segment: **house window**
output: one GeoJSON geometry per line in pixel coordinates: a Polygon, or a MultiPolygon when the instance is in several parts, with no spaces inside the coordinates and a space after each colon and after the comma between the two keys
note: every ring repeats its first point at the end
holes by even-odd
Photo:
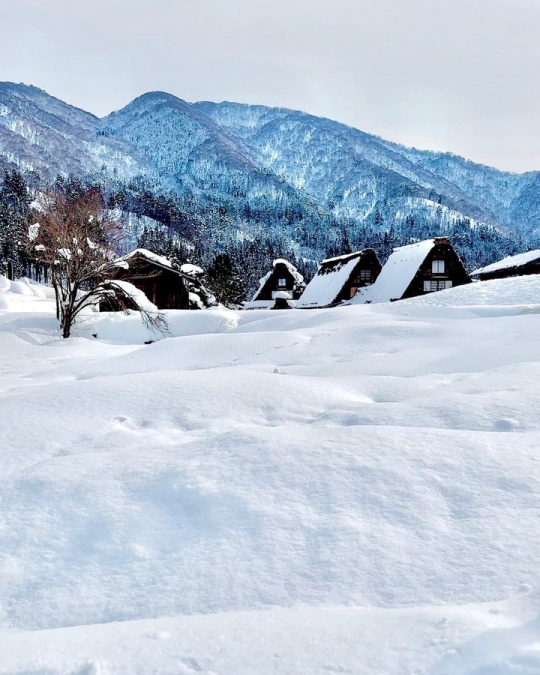
{"type": "Polygon", "coordinates": [[[432,273],[435,274],[444,274],[445,272],[445,261],[443,260],[438,259],[432,261],[432,273]]]}
{"type": "Polygon", "coordinates": [[[363,282],[371,282],[371,270],[366,269],[362,269],[361,271],[360,269],[360,280],[363,282]]]}
{"type": "Polygon", "coordinates": [[[438,291],[443,290],[452,286],[452,282],[444,280],[426,280],[424,283],[424,292],[434,292],[438,291]]]}
{"type": "Polygon", "coordinates": [[[423,286],[424,292],[434,292],[442,290],[449,288],[452,288],[452,280],[433,279],[431,280],[425,280],[423,286]]]}
{"type": "Polygon", "coordinates": [[[285,288],[287,285],[287,280],[284,278],[279,278],[278,281],[278,287],[281,288],[285,288]]]}
{"type": "Polygon", "coordinates": [[[357,271],[354,276],[351,280],[351,287],[356,288],[372,283],[372,275],[371,270],[367,269],[362,269],[357,271]]]}

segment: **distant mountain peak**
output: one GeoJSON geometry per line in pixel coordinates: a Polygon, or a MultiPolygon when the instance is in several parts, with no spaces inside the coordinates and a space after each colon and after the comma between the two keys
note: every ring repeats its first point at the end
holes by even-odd
{"type": "Polygon", "coordinates": [[[535,232],[540,229],[540,173],[515,174],[486,167],[453,155],[407,148],[334,121],[290,109],[223,101],[190,103],[167,92],[155,91],[143,94],[118,111],[101,119],[67,104],[32,85],[1,82],[0,87],[0,165],[39,170],[45,177],[61,173],[87,174],[104,169],[125,177],[145,174],[175,190],[201,192],[214,200],[252,199],[258,203],[266,194],[273,201],[285,190],[296,199],[355,222],[381,217],[382,228],[410,217],[449,225],[459,218],[490,225],[504,231],[535,232]],[[225,195],[219,193],[221,183],[230,185],[225,195]]]}

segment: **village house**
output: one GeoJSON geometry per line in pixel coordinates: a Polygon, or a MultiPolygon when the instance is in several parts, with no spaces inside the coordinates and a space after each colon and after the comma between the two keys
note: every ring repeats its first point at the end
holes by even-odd
{"type": "Polygon", "coordinates": [[[359,289],[370,285],[376,280],[381,270],[381,265],[373,248],[360,251],[333,258],[323,260],[315,276],[307,286],[295,306],[302,309],[331,307],[353,298],[359,289]]]}
{"type": "MultiPolygon", "coordinates": [[[[167,258],[155,254],[145,249],[137,249],[118,259],[114,268],[108,275],[108,280],[126,281],[132,284],[146,295],[149,301],[153,303],[159,310],[172,309],[201,309],[201,292],[208,295],[194,275],[175,269],[167,258]]],[[[101,311],[118,311],[125,302],[119,303],[113,299],[101,302],[100,307],[101,311]]],[[[129,309],[129,300],[127,304],[129,309]]]]}
{"type": "Polygon", "coordinates": [[[353,300],[354,303],[377,303],[393,301],[409,298],[469,283],[471,280],[448,238],[438,237],[394,249],[375,282],[370,286],[360,289],[353,300]]]}
{"type": "Polygon", "coordinates": [[[471,273],[471,278],[483,281],[493,279],[497,279],[516,276],[523,276],[527,275],[540,274],[540,248],[505,258],[499,261],[478,269],[471,273]]]}
{"type": "Polygon", "coordinates": [[[273,269],[268,272],[259,282],[259,287],[250,302],[245,303],[244,309],[272,309],[276,304],[276,300],[279,300],[278,306],[285,306],[283,302],[285,300],[295,301],[299,298],[304,290],[305,286],[304,278],[298,271],[295,266],[286,260],[282,259],[276,259],[273,263],[273,269]]]}

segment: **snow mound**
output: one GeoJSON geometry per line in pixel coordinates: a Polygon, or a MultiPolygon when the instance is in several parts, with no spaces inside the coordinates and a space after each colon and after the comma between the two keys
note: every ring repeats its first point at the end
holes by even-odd
{"type": "Polygon", "coordinates": [[[479,307],[510,306],[518,307],[528,305],[534,306],[540,304],[540,278],[535,275],[476,282],[402,301],[403,304],[445,307],[458,307],[475,306],[479,307]]]}
{"type": "Polygon", "coordinates": [[[51,302],[54,298],[54,293],[52,288],[44,286],[26,278],[12,281],[8,279],[4,276],[0,275],[0,311],[48,311],[51,307],[51,302]],[[39,301],[47,301],[45,304],[39,301]]]}
{"type": "Polygon", "coordinates": [[[151,314],[157,314],[158,310],[155,304],[150,301],[145,294],[145,293],[129,282],[121,280],[114,280],[114,282],[110,282],[113,287],[118,287],[125,297],[130,299],[142,310],[151,314]]]}
{"type": "MultiPolygon", "coordinates": [[[[356,673],[506,673],[538,670],[538,538],[530,535],[537,529],[540,372],[538,295],[540,280],[526,278],[473,284],[409,301],[304,312],[231,311],[165,312],[172,335],[145,346],[134,314],[90,314],[73,339],[62,341],[53,333],[54,312],[0,311],[0,477],[0,673],[191,673],[356,673]]],[[[4,291],[3,295],[46,308],[47,302],[4,291]]]]}

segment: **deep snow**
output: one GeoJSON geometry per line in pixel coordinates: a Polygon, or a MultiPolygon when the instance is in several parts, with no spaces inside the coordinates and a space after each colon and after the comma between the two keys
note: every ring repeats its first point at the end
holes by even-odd
{"type": "Polygon", "coordinates": [[[171,338],[148,334],[135,315],[89,314],[70,340],[58,339],[51,301],[40,296],[42,289],[22,294],[0,289],[0,674],[51,675],[213,673],[221,674],[320,673],[540,673],[540,625],[538,621],[539,399],[540,280],[532,277],[474,284],[399,303],[312,310],[231,312],[223,310],[167,313],[171,338]]]}

